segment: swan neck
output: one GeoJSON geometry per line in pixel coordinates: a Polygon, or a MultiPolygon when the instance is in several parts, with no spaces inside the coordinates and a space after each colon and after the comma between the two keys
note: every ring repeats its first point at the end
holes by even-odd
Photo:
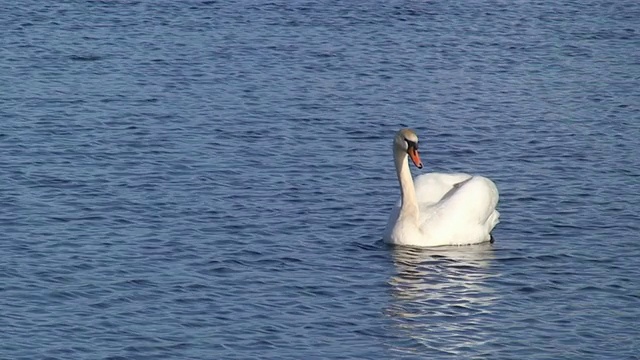
{"type": "Polygon", "coordinates": [[[400,212],[400,216],[413,216],[417,222],[418,216],[418,208],[415,189],[412,176],[409,167],[407,154],[404,152],[394,150],[395,162],[396,169],[401,189],[401,196],[402,202],[400,212]]]}

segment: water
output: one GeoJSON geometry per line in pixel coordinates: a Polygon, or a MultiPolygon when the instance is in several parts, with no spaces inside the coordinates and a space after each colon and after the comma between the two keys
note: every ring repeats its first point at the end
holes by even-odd
{"type": "Polygon", "coordinates": [[[638,204],[640,200],[640,31],[638,2],[430,2],[406,1],[352,2],[175,2],[146,0],[137,2],[24,2],[0,6],[0,100],[2,161],[0,175],[0,357],[8,359],[67,358],[116,359],[367,359],[482,358],[507,359],[637,359],[640,352],[640,250],[638,204]],[[477,173],[492,177],[501,191],[501,217],[493,245],[424,250],[393,248],[381,243],[381,234],[398,190],[391,154],[392,134],[404,124],[417,129],[426,170],[477,173]]]}

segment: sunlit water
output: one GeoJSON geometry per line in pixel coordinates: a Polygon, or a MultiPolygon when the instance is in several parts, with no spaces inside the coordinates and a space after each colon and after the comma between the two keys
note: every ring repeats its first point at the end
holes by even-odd
{"type": "Polygon", "coordinates": [[[0,216],[0,357],[8,359],[67,358],[142,359],[360,359],[364,358],[637,359],[640,352],[640,250],[638,205],[640,201],[640,7],[635,1],[542,3],[459,2],[146,2],[23,2],[1,6],[0,125],[0,216]],[[475,172],[492,178],[499,186],[501,219],[493,245],[423,250],[388,247],[381,242],[381,232],[399,192],[391,155],[392,134],[403,125],[414,127],[420,136],[425,171],[475,172]]]}

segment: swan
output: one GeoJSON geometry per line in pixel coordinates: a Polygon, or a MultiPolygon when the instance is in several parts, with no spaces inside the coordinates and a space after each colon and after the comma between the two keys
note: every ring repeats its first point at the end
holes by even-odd
{"type": "Polygon", "coordinates": [[[391,244],[424,247],[455,245],[467,245],[493,241],[491,231],[499,221],[499,213],[496,209],[499,196],[495,185],[489,178],[461,173],[431,173],[420,175],[413,181],[409,166],[408,157],[419,170],[423,167],[418,151],[418,137],[413,130],[404,128],[397,132],[394,139],[393,150],[396,170],[401,190],[401,198],[391,212],[384,234],[384,241],[391,244]]]}

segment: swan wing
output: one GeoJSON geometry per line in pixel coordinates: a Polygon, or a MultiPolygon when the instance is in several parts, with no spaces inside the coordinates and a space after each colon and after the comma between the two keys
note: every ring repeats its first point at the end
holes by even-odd
{"type": "MultiPolygon", "coordinates": [[[[427,173],[417,176],[414,180],[417,201],[421,214],[430,211],[430,207],[438,203],[449,191],[453,189],[455,185],[471,178],[471,175],[463,173],[427,173]]],[[[388,238],[393,227],[397,221],[402,203],[400,198],[398,199],[391,211],[384,233],[384,239],[388,238]]]]}
{"type": "Polygon", "coordinates": [[[463,173],[454,173],[450,174],[444,173],[428,173],[416,177],[414,180],[414,184],[416,191],[417,202],[421,207],[437,203],[458,184],[471,178],[471,175],[463,173]]]}
{"type": "Polygon", "coordinates": [[[499,213],[496,209],[499,197],[496,186],[490,179],[480,176],[473,176],[454,184],[436,203],[424,203],[420,208],[420,227],[430,238],[437,239],[444,245],[455,245],[470,244],[489,241],[491,231],[499,221],[499,213]]]}

